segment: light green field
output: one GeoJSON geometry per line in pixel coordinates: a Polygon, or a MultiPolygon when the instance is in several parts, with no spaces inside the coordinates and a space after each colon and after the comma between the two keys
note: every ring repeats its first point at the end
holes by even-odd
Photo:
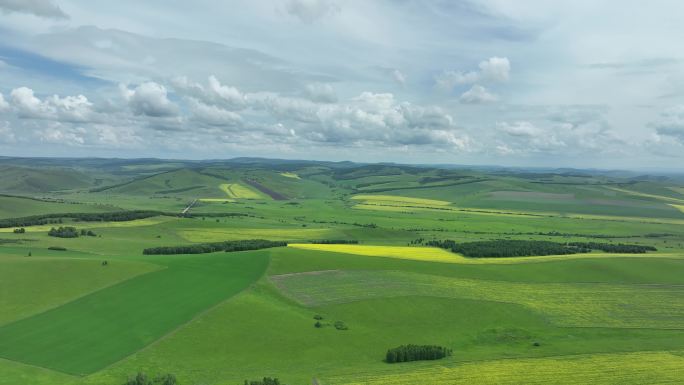
{"type": "Polygon", "coordinates": [[[446,206],[451,204],[450,202],[446,201],[408,197],[388,195],[366,195],[363,194],[359,195],[355,195],[349,199],[358,200],[372,203],[374,204],[395,205],[402,206],[400,205],[427,206],[446,206]]]}
{"type": "Polygon", "coordinates": [[[301,179],[300,176],[295,173],[287,172],[283,172],[279,175],[289,178],[297,179],[301,179]]]}
{"type": "Polygon", "coordinates": [[[195,317],[199,313],[246,288],[262,274],[266,266],[267,256],[258,252],[167,258],[156,259],[158,263],[164,263],[167,268],[131,279],[98,291],[61,306],[19,321],[0,327],[0,356],[6,358],[71,374],[88,374],[103,368],[137,351],[195,317]],[[105,343],[101,343],[103,336],[116,336],[105,343]]]}
{"type": "Polygon", "coordinates": [[[329,229],[280,229],[258,228],[226,228],[224,229],[187,229],[179,232],[180,236],[192,242],[213,242],[225,240],[251,239],[290,240],[307,240],[324,239],[335,233],[329,229]]]}
{"type": "Polygon", "coordinates": [[[522,305],[547,316],[550,321],[559,326],[572,327],[609,327],[680,328],[684,319],[684,303],[678,299],[684,294],[684,286],[674,286],[594,284],[536,284],[460,279],[393,271],[358,271],[334,270],[291,274],[271,277],[275,284],[291,297],[304,305],[312,307],[330,304],[353,302],[364,299],[417,295],[503,302],[522,305]]]}
{"type": "Polygon", "coordinates": [[[451,366],[416,370],[409,373],[381,375],[362,375],[350,382],[344,378],[330,380],[330,384],[361,385],[375,385],[444,384],[448,385],[467,384],[499,385],[530,384],[546,385],[550,383],[611,385],[616,383],[628,385],[651,384],[677,384],[681,382],[681,371],[684,366],[684,356],[666,352],[642,352],[619,354],[601,354],[534,359],[501,360],[476,363],[467,363],[451,366]],[[556,377],[563,380],[549,380],[556,377]],[[655,366],[660,369],[654,371],[655,366]]]}
{"type": "Polygon", "coordinates": [[[253,189],[242,184],[236,183],[225,183],[218,187],[224,192],[225,192],[228,197],[232,199],[263,199],[267,198],[265,195],[253,189]]]}
{"type": "Polygon", "coordinates": [[[79,297],[117,283],[162,268],[157,265],[141,262],[120,260],[102,267],[100,259],[47,258],[41,257],[6,257],[0,259],[0,321],[0,325],[67,303],[79,297]]]}

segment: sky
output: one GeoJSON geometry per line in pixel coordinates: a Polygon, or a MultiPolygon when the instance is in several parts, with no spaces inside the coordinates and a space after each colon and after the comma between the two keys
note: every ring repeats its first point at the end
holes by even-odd
{"type": "Polygon", "coordinates": [[[417,0],[233,0],[228,2],[157,0],[0,0],[0,156],[45,156],[152,157],[182,159],[219,159],[246,156],[293,159],[346,160],[365,162],[438,163],[514,166],[684,170],[684,51],[682,47],[684,2],[670,1],[417,0]]]}

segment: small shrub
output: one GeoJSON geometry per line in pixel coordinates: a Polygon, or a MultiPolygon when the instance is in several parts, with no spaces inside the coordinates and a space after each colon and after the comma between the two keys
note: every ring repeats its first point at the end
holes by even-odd
{"type": "Polygon", "coordinates": [[[317,328],[322,328],[323,325],[322,324],[320,321],[318,321],[313,325],[317,328]]]}
{"type": "Polygon", "coordinates": [[[18,228],[13,230],[14,233],[17,234],[22,234],[26,232],[25,228],[21,227],[23,228],[18,228]]]}
{"type": "Polygon", "coordinates": [[[338,330],[348,330],[348,328],[346,324],[342,321],[337,321],[334,323],[334,327],[338,330]]]}
{"type": "Polygon", "coordinates": [[[317,316],[316,314],[313,318],[316,320],[323,320],[323,317],[322,316],[317,314],[317,316]]]}
{"type": "Polygon", "coordinates": [[[265,377],[261,380],[250,381],[246,380],[244,381],[244,385],[285,385],[287,384],[283,384],[276,378],[265,377]]]}
{"type": "Polygon", "coordinates": [[[60,251],[64,251],[68,250],[64,247],[58,246],[52,246],[48,247],[48,250],[60,251]]]}

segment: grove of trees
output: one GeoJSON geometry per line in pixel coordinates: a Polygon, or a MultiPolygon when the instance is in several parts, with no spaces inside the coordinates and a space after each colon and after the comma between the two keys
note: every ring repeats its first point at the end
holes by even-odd
{"type": "Polygon", "coordinates": [[[385,361],[388,363],[395,363],[424,360],[436,360],[452,355],[452,350],[448,348],[435,345],[413,345],[404,345],[387,350],[385,361]]]}
{"type": "Polygon", "coordinates": [[[498,258],[532,256],[561,255],[591,252],[593,250],[598,250],[610,253],[644,253],[648,251],[657,251],[656,247],[650,246],[627,244],[615,244],[591,242],[578,242],[564,243],[536,240],[498,240],[467,242],[461,243],[451,240],[432,240],[423,243],[427,246],[440,247],[465,256],[475,258],[498,258]]]}

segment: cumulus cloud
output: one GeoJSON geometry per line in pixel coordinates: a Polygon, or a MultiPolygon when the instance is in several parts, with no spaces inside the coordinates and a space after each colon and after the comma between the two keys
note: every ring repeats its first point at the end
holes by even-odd
{"type": "Polygon", "coordinates": [[[317,102],[328,103],[333,103],[337,101],[337,96],[334,89],[331,84],[323,83],[314,83],[306,85],[306,93],[308,97],[312,100],[317,102]]]}
{"type": "Polygon", "coordinates": [[[83,95],[61,97],[57,95],[53,95],[42,100],[35,96],[32,89],[25,87],[20,87],[12,90],[10,95],[12,106],[16,111],[20,118],[33,119],[47,119],[74,122],[85,122],[90,120],[94,117],[93,104],[83,95]]]}
{"type": "Polygon", "coordinates": [[[462,94],[459,99],[461,103],[470,104],[476,104],[489,103],[494,102],[498,100],[497,96],[487,91],[485,87],[475,84],[467,91],[462,94]]]}
{"type": "Polygon", "coordinates": [[[50,0],[0,0],[0,11],[9,12],[26,13],[41,17],[60,19],[69,18],[54,1],[50,0]]]}
{"type": "Polygon", "coordinates": [[[127,86],[119,85],[122,95],[134,113],[138,115],[144,115],[152,117],[167,117],[177,115],[178,111],[177,106],[168,99],[166,87],[154,82],[146,82],[139,85],[135,88],[131,90],[127,86]]]}
{"type": "Polygon", "coordinates": [[[479,63],[479,70],[466,72],[450,70],[446,71],[435,77],[435,83],[438,88],[449,91],[453,90],[456,86],[476,83],[497,82],[504,82],[509,80],[511,66],[508,58],[492,57],[479,63]]]}
{"type": "Polygon", "coordinates": [[[337,4],[329,0],[289,0],[286,5],[285,9],[288,14],[297,18],[306,23],[312,23],[316,21],[339,11],[340,9],[337,4]]]}
{"type": "Polygon", "coordinates": [[[245,106],[245,102],[243,93],[235,87],[224,85],[218,80],[216,76],[212,75],[208,77],[206,85],[191,81],[184,77],[177,77],[171,80],[171,84],[176,91],[187,96],[203,101],[204,103],[217,105],[231,109],[240,109],[245,106]]]}
{"type": "Polygon", "coordinates": [[[189,104],[194,119],[199,122],[212,126],[227,126],[232,127],[242,125],[242,117],[237,113],[223,109],[214,105],[207,105],[195,99],[191,99],[189,104]]]}

